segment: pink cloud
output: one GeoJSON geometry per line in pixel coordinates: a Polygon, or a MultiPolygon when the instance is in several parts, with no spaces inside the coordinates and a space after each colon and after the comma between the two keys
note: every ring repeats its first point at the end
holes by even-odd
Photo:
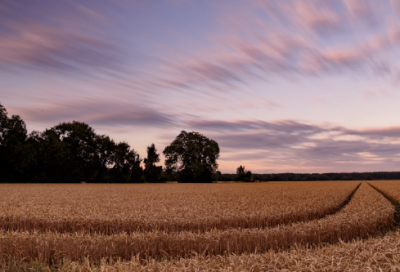
{"type": "Polygon", "coordinates": [[[81,72],[89,70],[105,70],[109,69],[122,71],[123,58],[120,53],[121,45],[117,43],[117,38],[102,30],[101,26],[109,23],[106,17],[95,10],[73,2],[67,3],[61,1],[59,5],[42,7],[28,2],[24,3],[10,2],[3,5],[0,18],[0,68],[7,69],[15,67],[24,67],[58,71],[81,72]]]}
{"type": "Polygon", "coordinates": [[[366,99],[373,99],[377,97],[378,96],[387,96],[392,95],[392,93],[386,90],[380,89],[382,90],[368,90],[363,92],[363,98],[366,99]]]}
{"type": "Polygon", "coordinates": [[[261,1],[254,2],[268,14],[268,21],[255,16],[251,17],[251,8],[248,4],[243,10],[243,15],[238,8],[233,19],[229,10],[217,15],[227,35],[208,34],[213,46],[196,52],[196,55],[188,55],[168,60],[158,67],[167,76],[157,79],[162,84],[166,84],[173,88],[193,88],[200,85],[216,87],[222,84],[229,87],[248,82],[254,78],[267,79],[272,75],[287,76],[298,75],[307,76],[311,74],[321,76],[328,73],[341,73],[351,71],[359,71],[365,74],[372,73],[379,75],[391,74],[391,61],[380,57],[387,51],[395,47],[400,41],[400,33],[395,24],[391,24],[386,21],[382,21],[382,26],[386,28],[384,32],[368,32],[370,26],[365,25],[357,26],[352,25],[361,15],[364,19],[370,16],[382,16],[382,9],[370,9],[374,5],[369,3],[363,7],[359,1],[347,1],[342,3],[337,1],[294,1],[289,4],[287,2],[261,1]],[[356,41],[341,43],[333,43],[329,47],[324,40],[327,37],[340,38],[342,32],[347,34],[358,33],[363,33],[364,38],[356,41]],[[341,12],[342,4],[347,9],[349,14],[341,12]]]}
{"type": "Polygon", "coordinates": [[[400,127],[398,126],[392,126],[394,127],[376,128],[369,128],[357,130],[344,130],[343,134],[352,135],[356,135],[365,137],[371,139],[400,139],[400,127]]]}
{"type": "Polygon", "coordinates": [[[295,171],[305,172],[310,171],[316,172],[331,171],[366,171],[395,170],[400,160],[400,127],[369,128],[356,130],[335,126],[331,124],[311,124],[293,120],[282,120],[269,122],[258,120],[233,120],[229,121],[213,120],[198,120],[188,123],[191,128],[202,131],[206,135],[208,135],[219,143],[222,152],[220,166],[224,168],[234,169],[238,164],[244,164],[251,169],[264,169],[269,172],[276,172],[282,169],[286,172],[295,171]]]}
{"type": "Polygon", "coordinates": [[[394,12],[398,14],[399,12],[400,14],[400,0],[390,0],[391,5],[393,10],[394,10],[394,12]]]}
{"type": "Polygon", "coordinates": [[[29,122],[44,123],[51,126],[56,125],[60,122],[80,121],[89,123],[89,125],[96,125],[110,127],[126,126],[135,127],[163,127],[173,125],[175,121],[171,115],[151,108],[142,106],[134,103],[124,102],[115,100],[111,101],[105,98],[101,98],[86,100],[70,100],[57,103],[33,105],[22,108],[14,107],[13,110],[18,113],[29,122]]]}
{"type": "Polygon", "coordinates": [[[304,27],[309,28],[316,31],[324,31],[336,28],[340,25],[341,21],[339,15],[331,10],[328,5],[317,5],[308,1],[297,1],[293,6],[287,15],[288,16],[295,18],[296,21],[304,27]]]}
{"type": "Polygon", "coordinates": [[[89,67],[93,66],[100,67],[114,66],[118,61],[118,57],[114,50],[113,45],[98,39],[92,38],[75,33],[53,29],[43,26],[36,25],[31,27],[21,26],[13,35],[3,36],[0,37],[0,60],[2,65],[28,65],[59,69],[76,69],[80,64],[89,67]]]}
{"type": "Polygon", "coordinates": [[[367,17],[371,15],[371,11],[369,7],[369,5],[367,1],[355,0],[343,0],[344,3],[349,13],[354,17],[367,17]]]}
{"type": "MultiPolygon", "coordinates": [[[[232,87],[256,78],[265,79],[272,75],[286,76],[299,75],[322,75],[327,72],[341,72],[351,70],[370,70],[374,67],[386,67],[383,72],[389,72],[389,65],[375,65],[375,58],[383,51],[398,44],[400,40],[400,32],[394,23],[384,34],[369,36],[360,42],[336,45],[329,47],[321,44],[321,39],[328,36],[333,29],[342,30],[348,25],[352,32],[351,19],[348,15],[340,13],[340,1],[294,1],[289,3],[281,1],[255,1],[257,6],[246,5],[243,13],[246,17],[241,16],[240,7],[236,7],[235,20],[239,20],[230,30],[229,25],[232,21],[232,15],[223,9],[216,15],[222,22],[223,28],[207,34],[213,46],[198,50],[193,54],[184,55],[180,53],[158,57],[148,54],[135,54],[135,60],[142,58],[147,67],[121,79],[127,80],[138,89],[144,90],[187,89],[203,86],[211,86],[216,88],[222,85],[232,87]],[[268,16],[268,20],[257,15],[256,10],[260,5],[268,16]],[[238,33],[237,26],[246,21],[238,33]]],[[[59,70],[77,71],[95,69],[110,72],[123,70],[125,57],[121,44],[113,41],[98,27],[89,27],[97,34],[92,36],[79,31],[61,27],[56,28],[42,23],[20,23],[14,20],[11,24],[7,24],[12,34],[0,36],[0,61],[5,65],[24,65],[59,70]]],[[[74,10],[96,22],[107,23],[107,17],[100,13],[77,4],[74,10]]],[[[343,2],[349,13],[367,15],[376,11],[361,5],[359,1],[347,1],[343,2]]],[[[62,26],[69,26],[71,20],[65,16],[58,18],[50,18],[62,26]]],[[[186,43],[183,38],[177,42],[186,43]]]]}

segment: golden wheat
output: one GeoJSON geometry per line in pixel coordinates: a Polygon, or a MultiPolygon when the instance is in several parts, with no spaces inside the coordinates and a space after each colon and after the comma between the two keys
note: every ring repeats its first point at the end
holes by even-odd
{"type": "Polygon", "coordinates": [[[369,182],[371,185],[380,191],[393,201],[397,202],[397,204],[400,204],[400,181],[398,180],[386,180],[384,181],[373,181],[369,182]]]}
{"type": "MultiPolygon", "coordinates": [[[[343,242],[313,249],[298,247],[282,252],[269,251],[265,253],[257,253],[237,255],[205,257],[200,255],[195,257],[159,261],[152,259],[144,261],[135,257],[128,261],[115,261],[110,264],[108,259],[103,259],[99,262],[91,262],[88,258],[81,262],[65,261],[61,266],[57,266],[58,271],[91,272],[112,272],[173,271],[183,271],[187,272],[210,271],[232,272],[247,271],[255,272],[262,271],[302,271],[306,272],[317,271],[329,272],[334,271],[389,271],[396,272],[400,271],[400,232],[393,232],[383,237],[372,238],[365,240],[358,240],[347,243],[343,242]]],[[[34,263],[3,263],[3,267],[10,271],[16,271],[19,267],[23,272],[33,268],[41,267],[43,272],[49,265],[34,263]]]]}
{"type": "Polygon", "coordinates": [[[140,258],[159,257],[187,257],[194,254],[217,255],[236,254],[274,249],[282,249],[302,245],[311,247],[336,242],[340,240],[349,241],[358,237],[367,237],[389,229],[394,222],[394,206],[379,193],[367,184],[363,183],[354,195],[350,203],[339,212],[322,219],[308,222],[303,222],[266,229],[234,229],[222,230],[216,229],[203,233],[183,231],[178,233],[168,233],[160,231],[125,233],[120,233],[113,235],[107,235],[84,233],[43,233],[15,232],[9,231],[0,234],[0,258],[8,258],[14,256],[19,259],[31,260],[36,258],[42,261],[51,262],[58,262],[65,258],[73,260],[79,260],[86,255],[93,260],[100,260],[107,257],[129,260],[133,255],[140,258]]]}
{"type": "Polygon", "coordinates": [[[224,184],[187,184],[97,185],[84,184],[74,185],[40,184],[0,185],[0,228],[6,230],[31,231],[84,232],[108,234],[155,231],[174,232],[184,231],[205,232],[213,229],[246,228],[263,228],[300,221],[317,219],[336,212],[360,182],[290,182],[292,183],[224,184]]]}

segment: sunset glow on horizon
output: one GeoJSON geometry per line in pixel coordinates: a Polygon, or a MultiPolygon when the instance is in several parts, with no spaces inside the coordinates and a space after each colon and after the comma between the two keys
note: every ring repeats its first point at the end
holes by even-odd
{"type": "Polygon", "coordinates": [[[63,122],[76,121],[86,122],[98,133],[108,135],[117,141],[126,141],[142,158],[146,156],[146,147],[154,142],[159,154],[182,130],[199,132],[218,142],[220,149],[219,170],[224,173],[234,173],[240,164],[255,173],[295,172],[299,173],[393,171],[400,171],[400,19],[400,0],[371,1],[363,0],[294,0],[290,1],[254,0],[214,0],[84,1],[7,1],[0,2],[0,102],[10,114],[20,115],[27,125],[28,131],[42,131],[63,122]]]}

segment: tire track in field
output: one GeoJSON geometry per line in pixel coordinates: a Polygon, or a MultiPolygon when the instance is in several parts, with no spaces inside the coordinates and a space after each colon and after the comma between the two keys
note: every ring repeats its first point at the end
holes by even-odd
{"type": "MultiPolygon", "coordinates": [[[[354,190],[342,204],[338,210],[334,213],[331,215],[339,213],[351,200],[356,192],[359,188],[361,186],[362,182],[360,183],[359,183],[357,187],[354,190]]],[[[329,214],[325,216],[323,216],[325,217],[329,215],[329,214]]],[[[320,219],[324,218],[323,217],[321,218],[320,219]]]]}
{"type": "Polygon", "coordinates": [[[393,198],[392,198],[382,191],[373,185],[369,183],[367,184],[369,185],[381,194],[389,201],[390,201],[393,206],[394,206],[395,210],[394,219],[395,217],[395,224],[394,228],[397,229],[399,229],[400,227],[400,203],[393,198]]]}

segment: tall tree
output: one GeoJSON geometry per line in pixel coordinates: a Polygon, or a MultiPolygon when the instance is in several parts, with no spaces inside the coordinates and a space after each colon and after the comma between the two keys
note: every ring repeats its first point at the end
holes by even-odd
{"type": "Polygon", "coordinates": [[[162,166],[156,166],[156,162],[157,163],[160,161],[159,154],[158,154],[154,144],[151,144],[153,145],[147,147],[147,158],[144,159],[145,168],[144,171],[145,180],[152,183],[159,182],[161,175],[162,170],[162,166]]]}
{"type": "Polygon", "coordinates": [[[3,132],[5,128],[6,122],[8,118],[7,116],[7,112],[4,106],[3,107],[1,103],[0,106],[0,140],[1,140],[3,136],[3,132]]]}
{"type": "Polygon", "coordinates": [[[131,182],[131,172],[139,166],[141,161],[139,156],[128,144],[123,142],[117,144],[107,136],[95,134],[93,129],[84,123],[75,122],[71,123],[63,123],[42,133],[32,132],[28,140],[34,147],[37,161],[33,171],[35,178],[38,182],[73,183],[83,181],[93,183],[107,183],[111,182],[124,183],[131,182]]]}
{"type": "Polygon", "coordinates": [[[0,103],[0,182],[24,182],[71,183],[83,181],[90,182],[143,182],[142,171],[140,166],[141,160],[138,154],[125,142],[116,143],[107,136],[97,134],[88,124],[81,122],[63,123],[41,132],[34,131],[28,137],[25,122],[18,116],[14,115],[9,118],[6,110],[0,103]]]}
{"type": "Polygon", "coordinates": [[[213,176],[213,180],[216,181],[220,181],[221,177],[222,177],[222,173],[220,171],[216,171],[216,172],[213,176]]]}
{"type": "Polygon", "coordinates": [[[234,178],[235,182],[236,181],[253,182],[254,180],[253,179],[252,172],[249,170],[246,171],[246,170],[245,166],[241,166],[241,165],[237,168],[237,172],[234,178]]]}
{"type": "Polygon", "coordinates": [[[85,123],[74,121],[71,123],[62,123],[50,129],[57,135],[58,139],[64,143],[67,151],[66,156],[66,162],[65,167],[71,171],[75,172],[74,182],[78,182],[82,181],[91,182],[95,180],[98,173],[98,165],[100,153],[98,143],[96,140],[96,135],[93,129],[85,123]]]}
{"type": "Polygon", "coordinates": [[[245,166],[240,165],[237,169],[235,178],[233,179],[236,181],[243,181],[245,177],[246,173],[246,171],[245,166]]]}
{"type": "Polygon", "coordinates": [[[97,169],[97,173],[96,177],[93,182],[100,183],[106,183],[111,182],[111,178],[109,169],[113,164],[114,160],[113,153],[114,155],[116,145],[114,141],[107,136],[103,135],[96,135],[96,145],[98,149],[98,161],[96,162],[97,166],[95,166],[97,169]]]}
{"type": "Polygon", "coordinates": [[[111,180],[115,182],[122,183],[126,183],[130,182],[131,175],[132,169],[140,163],[140,158],[138,154],[134,150],[130,150],[130,146],[125,142],[121,142],[116,145],[113,157],[113,166],[110,172],[111,180]]]}
{"type": "Polygon", "coordinates": [[[254,182],[252,173],[249,169],[246,173],[243,181],[246,182],[254,182]]]}
{"type": "Polygon", "coordinates": [[[141,161],[139,157],[139,155],[137,155],[137,159],[136,160],[132,165],[130,180],[130,183],[143,183],[144,181],[143,170],[140,165],[141,161]]]}
{"type": "Polygon", "coordinates": [[[128,183],[131,179],[132,169],[140,165],[141,160],[138,154],[125,142],[116,143],[107,136],[101,135],[97,135],[92,128],[85,123],[75,121],[71,123],[63,123],[56,126],[51,129],[57,136],[59,140],[63,142],[67,151],[65,156],[66,158],[65,167],[76,173],[72,180],[75,182],[83,181],[90,182],[107,182],[128,183]]]}
{"type": "Polygon", "coordinates": [[[28,141],[34,149],[35,159],[35,163],[31,165],[31,168],[29,174],[35,182],[52,183],[66,183],[77,182],[76,177],[80,175],[79,169],[75,168],[73,164],[71,163],[72,159],[71,155],[68,150],[67,146],[52,129],[48,130],[48,129],[41,133],[37,132],[32,132],[29,136],[28,141]]]}
{"type": "Polygon", "coordinates": [[[178,181],[186,183],[191,182],[208,183],[212,182],[212,174],[217,170],[218,166],[216,161],[219,157],[220,150],[217,142],[197,132],[190,132],[182,131],[171,144],[164,149],[163,153],[166,159],[165,164],[168,171],[176,171],[178,174],[178,181]]]}
{"type": "Polygon", "coordinates": [[[12,115],[11,118],[8,118],[6,109],[0,104],[0,182],[26,182],[26,178],[25,174],[33,158],[32,150],[26,141],[27,137],[27,131],[25,122],[17,115],[12,115]]]}

